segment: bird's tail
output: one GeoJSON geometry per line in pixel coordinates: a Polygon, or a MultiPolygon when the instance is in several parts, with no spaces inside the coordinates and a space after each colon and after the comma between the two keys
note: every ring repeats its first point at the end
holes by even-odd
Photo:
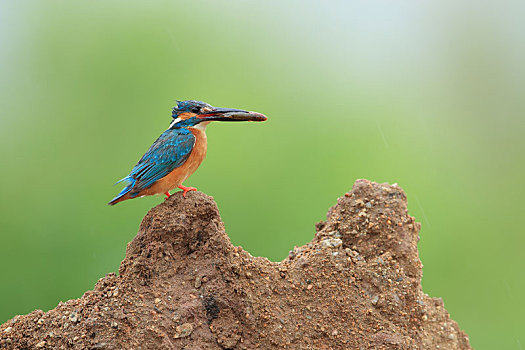
{"type": "Polygon", "coordinates": [[[113,206],[114,205],[122,201],[130,198],[130,192],[134,185],[136,180],[132,178],[129,176],[126,177],[118,181],[115,185],[119,183],[124,181],[128,182],[127,186],[115,197],[107,204],[113,206]]]}

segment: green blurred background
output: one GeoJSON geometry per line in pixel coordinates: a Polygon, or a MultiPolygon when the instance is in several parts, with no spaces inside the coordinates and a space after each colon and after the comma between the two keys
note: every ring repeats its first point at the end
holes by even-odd
{"type": "Polygon", "coordinates": [[[399,184],[408,193],[410,213],[422,223],[420,253],[424,268],[423,288],[430,296],[442,296],[451,315],[469,335],[476,349],[522,349],[525,345],[524,201],[525,147],[525,2],[387,1],[101,1],[0,1],[0,157],[0,322],[37,308],[48,310],[62,300],[79,297],[106,273],[116,270],[146,211],[163,200],[159,197],[138,199],[110,207],[105,204],[121,189],[111,185],[126,175],[145,150],[170,123],[170,109],[177,99],[200,99],[217,106],[255,110],[269,115],[267,123],[215,124],[208,127],[208,158],[187,184],[215,197],[232,241],[254,254],[281,261],[292,247],[311,240],[315,224],[358,177],[399,184]]]}

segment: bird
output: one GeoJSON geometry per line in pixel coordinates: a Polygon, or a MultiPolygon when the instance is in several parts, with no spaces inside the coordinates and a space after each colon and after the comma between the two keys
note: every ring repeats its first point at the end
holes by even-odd
{"type": "Polygon", "coordinates": [[[183,182],[196,171],[206,156],[207,146],[207,138],[205,132],[206,126],[213,121],[235,122],[246,121],[255,121],[259,122],[266,121],[267,117],[260,113],[237,109],[214,107],[205,102],[193,100],[177,101],[176,105],[172,110],[172,121],[167,130],[162,133],[132,169],[130,174],[116,183],[123,182],[127,183],[126,187],[107,204],[114,205],[125,200],[157,194],[166,194],[166,199],[170,197],[170,191],[178,187],[183,191],[183,198],[190,191],[196,191],[195,187],[183,186],[183,182]]]}

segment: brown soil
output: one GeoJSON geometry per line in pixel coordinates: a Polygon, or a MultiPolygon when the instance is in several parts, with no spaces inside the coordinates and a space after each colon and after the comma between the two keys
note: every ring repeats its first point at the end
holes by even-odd
{"type": "Polygon", "coordinates": [[[254,257],[240,247],[234,247],[226,234],[213,198],[198,192],[190,192],[185,200],[179,193],[151,210],[142,221],[138,234],[128,246],[126,257],[121,264],[118,276],[112,272],[97,282],[93,291],[88,291],[79,299],[66,301],[47,313],[39,310],[23,316],[17,316],[0,327],[0,348],[15,349],[267,349],[470,349],[468,338],[449,317],[441,299],[431,298],[424,294],[420,284],[422,268],[417,249],[419,225],[407,212],[405,193],[397,186],[358,180],[351,191],[339,199],[337,204],[329,210],[326,222],[317,223],[317,233],[310,244],[293,249],[283,262],[273,262],[261,257],[254,257]]]}

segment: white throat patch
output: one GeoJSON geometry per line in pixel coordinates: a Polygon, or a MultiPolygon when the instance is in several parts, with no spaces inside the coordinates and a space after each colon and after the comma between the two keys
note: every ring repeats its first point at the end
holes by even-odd
{"type": "Polygon", "coordinates": [[[191,128],[193,128],[198,129],[204,131],[205,131],[206,126],[211,122],[209,121],[204,121],[206,122],[201,122],[195,126],[191,128]]]}

